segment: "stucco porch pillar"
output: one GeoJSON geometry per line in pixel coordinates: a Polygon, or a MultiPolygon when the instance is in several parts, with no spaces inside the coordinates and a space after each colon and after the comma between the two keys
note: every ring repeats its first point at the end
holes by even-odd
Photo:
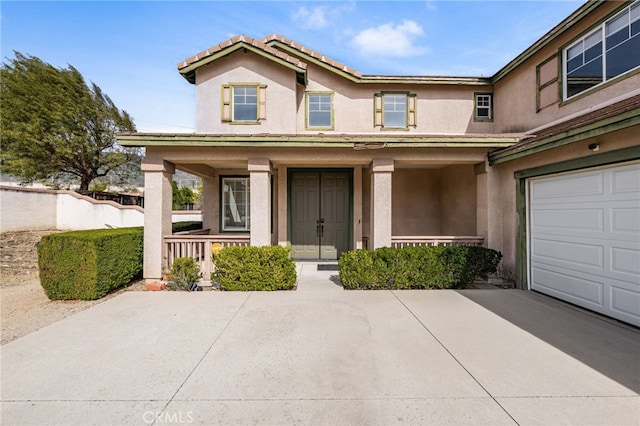
{"type": "Polygon", "coordinates": [[[146,160],[142,163],[141,168],[145,175],[145,188],[144,227],[144,259],[143,276],[147,281],[162,279],[163,267],[166,263],[166,248],[162,237],[172,233],[172,176],[175,172],[174,164],[161,160],[155,162],[146,160]]]}
{"type": "Polygon", "coordinates": [[[270,162],[268,158],[250,158],[248,161],[248,169],[250,176],[250,244],[253,246],[264,246],[271,245],[271,184],[270,180],[271,170],[270,162]]]}
{"type": "Polygon", "coordinates": [[[489,206],[488,199],[489,193],[487,172],[488,166],[487,161],[480,163],[474,164],[474,173],[476,177],[476,235],[483,237],[485,246],[488,242],[488,234],[489,206]]]}
{"type": "Polygon", "coordinates": [[[391,247],[392,233],[392,174],[394,170],[394,160],[387,158],[375,158],[372,163],[371,170],[371,248],[374,249],[381,247],[391,247]]]}
{"type": "Polygon", "coordinates": [[[202,177],[203,186],[202,193],[202,205],[203,225],[203,229],[210,229],[211,234],[217,234],[219,231],[219,189],[218,178],[217,177],[202,177]]]}

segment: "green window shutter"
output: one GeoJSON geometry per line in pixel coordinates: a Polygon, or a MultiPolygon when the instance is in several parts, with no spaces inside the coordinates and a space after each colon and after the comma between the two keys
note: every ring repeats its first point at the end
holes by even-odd
{"type": "Polygon", "coordinates": [[[221,118],[222,122],[232,122],[232,94],[231,85],[226,84],[222,85],[221,92],[221,118]]]}
{"type": "Polygon", "coordinates": [[[379,127],[383,126],[383,93],[375,93],[374,96],[374,127],[379,127]]]}
{"type": "Polygon", "coordinates": [[[259,85],[258,88],[258,120],[266,120],[266,90],[267,86],[265,85],[259,85]]]}
{"type": "Polygon", "coordinates": [[[408,94],[407,99],[407,108],[408,118],[407,125],[410,127],[417,127],[417,94],[408,94]]]}

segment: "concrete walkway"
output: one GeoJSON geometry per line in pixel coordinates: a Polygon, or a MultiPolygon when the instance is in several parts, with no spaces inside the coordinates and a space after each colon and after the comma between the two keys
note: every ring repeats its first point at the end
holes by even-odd
{"type": "Polygon", "coordinates": [[[314,264],[297,264],[300,277],[298,291],[266,293],[196,292],[128,292],[1,347],[2,410],[0,424],[7,425],[282,424],[600,424],[605,425],[640,424],[640,330],[583,311],[534,293],[514,290],[417,291],[343,291],[335,282],[336,271],[318,271],[314,264]]]}

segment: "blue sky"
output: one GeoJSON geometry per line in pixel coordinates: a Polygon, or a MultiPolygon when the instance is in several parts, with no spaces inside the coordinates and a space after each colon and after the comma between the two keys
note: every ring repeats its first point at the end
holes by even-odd
{"type": "Polygon", "coordinates": [[[122,108],[132,115],[139,131],[191,132],[194,128],[195,104],[194,88],[178,74],[176,63],[240,33],[257,39],[276,32],[367,74],[412,75],[491,76],[582,4],[584,0],[508,1],[261,1],[62,1],[3,1],[0,5],[1,50],[3,62],[12,57],[14,50],[37,57],[57,67],[72,65],[87,79],[96,83],[122,108]]]}

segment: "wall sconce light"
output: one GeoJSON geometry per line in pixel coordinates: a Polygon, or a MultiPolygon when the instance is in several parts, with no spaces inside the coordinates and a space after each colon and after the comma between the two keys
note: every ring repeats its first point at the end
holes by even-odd
{"type": "Polygon", "coordinates": [[[589,144],[588,147],[589,150],[594,152],[599,151],[599,144],[595,143],[591,143],[593,144],[589,144]]]}

